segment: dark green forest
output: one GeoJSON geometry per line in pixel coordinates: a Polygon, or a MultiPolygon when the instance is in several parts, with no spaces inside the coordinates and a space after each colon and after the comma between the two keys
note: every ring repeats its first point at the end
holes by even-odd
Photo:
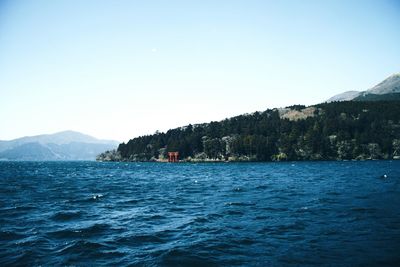
{"type": "Polygon", "coordinates": [[[377,101],[365,102],[353,101],[325,103],[307,107],[300,105],[291,106],[283,109],[269,109],[263,112],[258,112],[233,117],[222,121],[193,125],[172,129],[164,133],[158,132],[152,135],[141,136],[119,145],[117,151],[100,154],[97,160],[140,161],[161,161],[166,159],[167,152],[178,151],[181,160],[190,161],[271,161],[294,160],[331,160],[396,159],[400,158],[400,101],[377,101]]]}

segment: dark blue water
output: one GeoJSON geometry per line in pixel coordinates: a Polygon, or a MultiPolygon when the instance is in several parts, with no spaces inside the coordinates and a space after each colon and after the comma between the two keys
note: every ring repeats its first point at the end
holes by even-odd
{"type": "Polygon", "coordinates": [[[320,162],[243,164],[180,164],[68,162],[0,162],[0,265],[75,265],[82,266],[92,265],[197,266],[297,266],[301,265],[356,266],[400,266],[400,161],[369,161],[365,162],[320,162]]]}

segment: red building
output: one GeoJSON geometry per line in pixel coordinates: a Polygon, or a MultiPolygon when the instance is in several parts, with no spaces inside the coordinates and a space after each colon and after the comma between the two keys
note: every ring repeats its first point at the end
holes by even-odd
{"type": "Polygon", "coordinates": [[[179,152],[168,152],[168,162],[178,162],[179,160],[179,152]]]}

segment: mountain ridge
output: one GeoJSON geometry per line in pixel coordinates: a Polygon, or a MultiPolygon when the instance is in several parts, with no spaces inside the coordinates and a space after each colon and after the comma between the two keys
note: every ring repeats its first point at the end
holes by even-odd
{"type": "MultiPolygon", "coordinates": [[[[361,101],[366,101],[387,100],[392,100],[392,97],[374,97],[370,95],[387,95],[391,94],[393,97],[393,94],[400,94],[400,73],[396,73],[391,75],[382,81],[371,88],[363,91],[348,91],[335,95],[327,100],[326,102],[343,101],[348,101],[352,100],[361,101]]],[[[396,99],[400,96],[394,95],[396,99]]]]}

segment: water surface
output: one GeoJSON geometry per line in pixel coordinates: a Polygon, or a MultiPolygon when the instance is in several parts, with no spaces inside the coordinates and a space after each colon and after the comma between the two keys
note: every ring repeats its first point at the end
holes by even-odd
{"type": "Polygon", "coordinates": [[[396,266],[400,265],[400,161],[368,161],[364,162],[333,162],[178,164],[138,163],[58,162],[0,162],[0,265],[46,265],[191,266],[296,266],[302,265],[355,266],[396,266]]]}

